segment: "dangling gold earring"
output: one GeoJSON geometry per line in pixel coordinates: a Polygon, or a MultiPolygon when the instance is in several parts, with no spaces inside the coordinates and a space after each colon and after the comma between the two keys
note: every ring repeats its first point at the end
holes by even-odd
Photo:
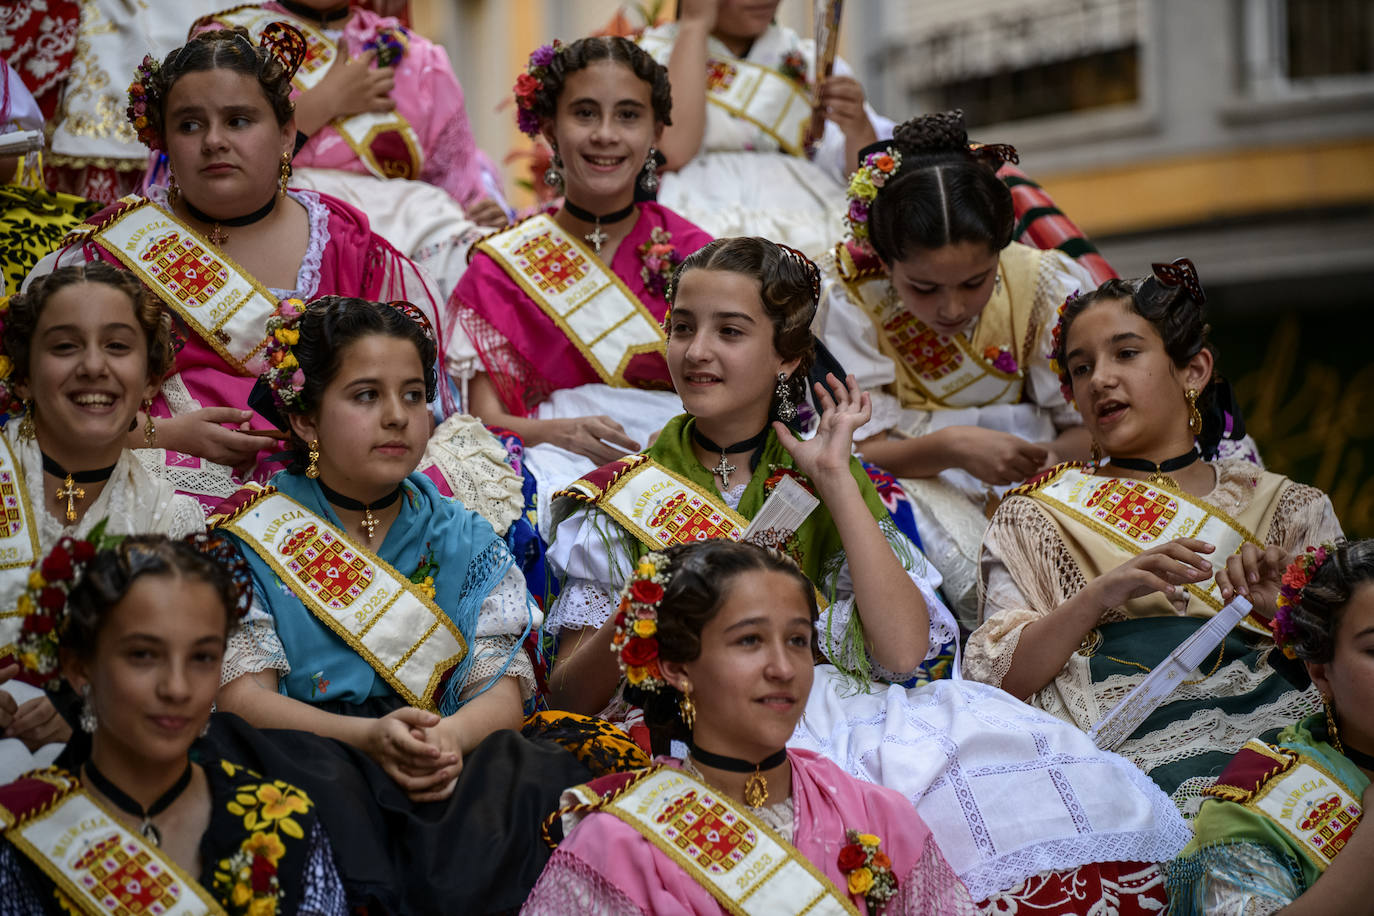
{"type": "Polygon", "coordinates": [[[17,437],[20,442],[27,442],[32,441],[36,438],[36,434],[33,419],[35,408],[31,398],[25,398],[22,403],[24,413],[17,430],[17,437]]]}
{"type": "Polygon", "coordinates": [[[679,711],[682,719],[689,732],[693,729],[695,720],[695,706],[690,694],[690,682],[684,686],[683,695],[679,704],[679,711]]]}
{"type": "Polygon", "coordinates": [[[1339,753],[1343,754],[1344,750],[1339,737],[1337,724],[1334,712],[1334,698],[1323,694],[1322,697],[1328,733],[1327,743],[1339,753]]]}
{"type": "Polygon", "coordinates": [[[1189,428],[1192,434],[1196,436],[1200,434],[1202,430],[1202,420],[1200,412],[1196,404],[1199,394],[1195,389],[1189,388],[1185,393],[1189,409],[1189,428]]]}
{"type": "Polygon", "coordinates": [[[1091,439],[1090,454],[1093,463],[1097,463],[1101,461],[1103,457],[1102,449],[1095,439],[1091,439]]]}
{"type": "Polygon", "coordinates": [[[152,403],[151,399],[146,399],[143,404],[145,415],[144,439],[146,447],[151,448],[155,447],[156,443],[156,428],[153,416],[151,412],[151,407],[152,403]]]}
{"type": "Polygon", "coordinates": [[[308,446],[308,465],[305,473],[308,478],[315,479],[319,478],[318,460],[320,456],[320,452],[318,440],[312,440],[308,446]]]}
{"type": "Polygon", "coordinates": [[[168,174],[167,201],[169,208],[174,208],[180,197],[181,191],[174,175],[169,165],[168,174]]]}
{"type": "Polygon", "coordinates": [[[287,192],[287,185],[292,173],[291,160],[291,153],[282,152],[279,179],[279,197],[284,198],[287,192]]]}

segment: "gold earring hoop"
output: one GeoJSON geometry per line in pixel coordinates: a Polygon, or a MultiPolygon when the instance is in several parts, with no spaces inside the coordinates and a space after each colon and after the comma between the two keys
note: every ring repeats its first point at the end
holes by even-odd
{"type": "Polygon", "coordinates": [[[1327,743],[1339,753],[1344,753],[1344,749],[1340,740],[1337,723],[1334,711],[1334,698],[1323,694],[1322,698],[1328,734],[1327,743]]]}
{"type": "Polygon", "coordinates": [[[1189,410],[1189,428],[1191,433],[1195,436],[1199,435],[1202,430],[1202,418],[1196,403],[1200,393],[1194,389],[1188,388],[1185,394],[1189,410]]]}
{"type": "Polygon", "coordinates": [[[287,191],[288,182],[292,174],[291,159],[291,154],[284,151],[281,157],[279,180],[279,197],[285,198],[287,191]]]}
{"type": "Polygon", "coordinates": [[[319,440],[312,440],[308,446],[308,464],[305,473],[308,478],[313,479],[317,479],[319,475],[318,461],[320,456],[319,440]]]}
{"type": "Polygon", "coordinates": [[[144,439],[146,447],[151,448],[156,447],[156,426],[151,410],[152,403],[151,399],[146,399],[143,404],[145,414],[144,439]]]}
{"type": "Polygon", "coordinates": [[[696,712],[694,703],[690,694],[690,684],[688,684],[683,691],[683,695],[679,703],[679,711],[682,719],[688,731],[692,730],[694,726],[696,712]]]}

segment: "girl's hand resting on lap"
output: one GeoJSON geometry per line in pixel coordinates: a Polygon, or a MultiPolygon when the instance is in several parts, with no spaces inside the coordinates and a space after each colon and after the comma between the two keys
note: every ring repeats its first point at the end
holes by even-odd
{"type": "Polygon", "coordinates": [[[437,714],[412,707],[403,707],[373,721],[364,751],[415,801],[433,800],[448,796],[461,766],[461,753],[450,747],[440,746],[430,734],[442,720],[437,714]]]}

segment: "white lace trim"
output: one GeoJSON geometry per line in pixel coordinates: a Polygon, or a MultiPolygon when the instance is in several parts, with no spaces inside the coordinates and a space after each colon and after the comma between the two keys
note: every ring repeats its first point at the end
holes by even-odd
{"type": "Polygon", "coordinates": [[[508,465],[505,448],[475,417],[456,413],[439,425],[431,436],[418,469],[423,472],[428,467],[435,467],[449,485],[455,498],[487,520],[499,536],[503,536],[524,509],[522,478],[508,465]]]}
{"type": "Polygon", "coordinates": [[[201,404],[191,395],[179,371],[164,379],[160,391],[173,417],[183,415],[202,408],[201,404]]]}
{"type": "Polygon", "coordinates": [[[165,481],[180,493],[204,498],[212,504],[231,496],[241,488],[242,484],[235,479],[232,468],[200,458],[162,449],[143,449],[134,450],[138,459],[151,475],[165,481]],[[170,456],[177,456],[174,464],[170,456]]]}
{"type": "Polygon", "coordinates": [[[277,671],[280,678],[289,674],[291,669],[282,643],[275,628],[275,620],[263,608],[258,598],[255,594],[249,612],[231,629],[223,659],[221,675],[221,687],[247,674],[252,674],[271,669],[277,671]]]}
{"type": "Polygon", "coordinates": [[[604,624],[618,604],[618,593],[602,585],[587,579],[569,579],[564,582],[562,589],[549,612],[547,619],[547,629],[555,634],[562,630],[595,629],[604,624]]]}

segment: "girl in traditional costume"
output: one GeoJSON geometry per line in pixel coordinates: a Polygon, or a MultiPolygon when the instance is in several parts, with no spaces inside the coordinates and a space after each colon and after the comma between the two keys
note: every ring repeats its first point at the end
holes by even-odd
{"type": "Polygon", "coordinates": [[[1000,162],[1017,159],[1010,146],[969,144],[960,111],[918,117],[897,127],[893,139],[865,149],[851,184],[847,217],[852,242],[838,244],[822,264],[825,292],[815,325],[817,335],[872,396],[875,418],[855,435],[862,456],[896,476],[913,499],[923,546],[944,577],[946,591],[966,627],[976,627],[978,549],[988,516],[1007,488],[1062,460],[1088,458],[1089,440],[1076,409],[1065,401],[1047,357],[1056,309],[1068,293],[1097,286],[1086,269],[1059,251],[1038,249],[1012,241],[1015,219],[1012,194],[994,172],[1000,162]]]}
{"type": "Polygon", "coordinates": [[[534,745],[503,729],[517,728],[535,688],[533,668],[521,645],[542,619],[506,546],[482,517],[440,493],[429,477],[416,471],[430,431],[428,404],[435,396],[438,343],[426,317],[409,303],[326,297],[307,306],[285,301],[269,323],[271,364],[254,405],[292,430],[290,464],[265,487],[249,484],[222,506],[211,522],[237,542],[252,570],[257,595],[252,611],[230,638],[219,704],[259,727],[302,730],[242,753],[294,758],[303,772],[292,776],[346,818],[376,819],[377,830],[351,831],[339,854],[343,873],[375,895],[389,895],[389,906],[411,913],[517,904],[544,861],[531,831],[582,767],[562,750],[534,745]],[[484,818],[499,818],[507,846],[493,844],[484,818]]]}
{"type": "Polygon", "coordinates": [[[247,409],[247,395],[263,365],[262,327],[281,297],[338,294],[414,301],[434,317],[437,299],[416,267],[370,230],[365,216],[350,206],[311,191],[287,191],[295,130],[290,99],[291,79],[307,49],[298,31],[281,25],[256,47],[242,29],[205,32],[159,62],[146,58],[130,88],[129,116],[149,148],[166,151],[172,172],[171,188],[150,187],[147,198],[128,198],[98,215],[66,247],[37,265],[35,276],[62,265],[98,260],[126,267],[146,283],[174,316],[185,342],[172,373],[152,401],[152,416],[163,419],[155,445],[165,450],[166,476],[211,506],[238,488],[234,471],[252,471],[264,446],[264,436],[249,434],[248,426],[266,426],[247,409]]]}
{"type": "Polygon", "coordinates": [[[63,539],[33,572],[36,580],[20,601],[27,619],[36,620],[30,654],[61,658],[64,677],[82,694],[81,733],[52,768],[34,771],[0,789],[0,813],[6,826],[0,852],[0,887],[6,913],[27,916],[54,913],[104,914],[117,902],[125,912],[343,915],[349,912],[327,834],[311,797],[297,787],[213,756],[199,739],[209,725],[228,628],[248,607],[249,572],[225,539],[198,533],[189,542],[134,535],[111,547],[98,530],[95,541],[63,539]]]}
{"type": "Polygon", "coordinates": [[[1066,396],[1076,399],[1097,447],[1110,457],[1090,465],[1064,464],[1011,494],[995,513],[984,541],[981,565],[984,622],[966,646],[965,675],[1000,687],[1088,731],[1155,667],[1238,593],[1253,604],[1252,616],[1228,635],[1197,671],[1166,696],[1150,694],[1150,715],[1116,749],[1139,765],[1187,811],[1196,811],[1197,795],[1244,740],[1273,731],[1315,710],[1315,693],[1295,690],[1265,660],[1274,646],[1262,621],[1272,616],[1280,577],[1290,557],[1305,545],[1338,536],[1341,530],[1326,495],[1239,459],[1208,461],[1223,435],[1237,436],[1228,386],[1218,375],[1203,316],[1204,292],[1191,261],[1180,259],[1142,280],[1115,280],[1064,304],[1054,335],[1054,355],[1066,396]]]}
{"type": "Polygon", "coordinates": [[[1315,714],[1284,729],[1273,742],[1251,739],[1232,759],[1205,795],[1194,825],[1195,839],[1168,870],[1173,913],[1233,916],[1274,913],[1352,913],[1366,910],[1374,890],[1374,830],[1362,822],[1374,798],[1374,652],[1374,540],[1309,546],[1289,568],[1282,581],[1279,608],[1272,622],[1278,649],[1292,661],[1284,664],[1306,674],[1321,692],[1326,714],[1315,714]]]}
{"type": "Polygon", "coordinates": [[[682,4],[678,21],[646,30],[639,43],[670,70],[675,100],[673,126],[664,132],[661,148],[667,160],[658,199],[717,236],[759,235],[785,242],[815,256],[843,232],[844,185],[859,148],[891,134],[892,122],[876,114],[865,102],[863,87],[843,60],[836,60],[833,76],[810,73],[816,57],[815,43],[772,21],[779,2],[747,3],[736,0],[697,0],[682,4]],[[813,137],[813,93],[824,115],[819,136],[813,137]]]}
{"type": "Polygon", "coordinates": [[[814,678],[812,647],[817,610],[815,587],[790,558],[751,544],[711,540],[644,554],[622,596],[615,642],[619,662],[664,751],[670,737],[687,743],[684,759],[663,758],[649,768],[604,777],[564,793],[563,839],[525,906],[524,914],[564,914],[573,900],[581,911],[610,914],[857,913],[860,906],[891,914],[974,914],[978,911],[927,827],[898,793],[854,778],[819,754],[784,747],[799,721],[814,678]]]}
{"type": "Polygon", "coordinates": [[[823,410],[816,435],[805,442],[772,418],[789,413],[814,353],[809,330],[820,289],[819,271],[804,257],[759,239],[716,240],[680,267],[669,325],[668,365],[689,414],[674,419],[645,454],[619,460],[581,479],[554,501],[557,530],[549,557],[566,578],[548,621],[560,641],[550,680],[551,706],[633,722],[617,692],[621,676],[608,657],[616,635],[616,597],[647,550],[710,537],[762,540],[794,556],[824,602],[816,628],[821,664],[791,746],[816,751],[859,778],[898,790],[932,828],[947,859],[978,901],[1002,892],[1040,899],[1081,883],[1076,900],[1098,903],[1107,883],[1131,885],[1129,896],[1162,897],[1162,877],[1151,863],[1171,858],[1186,840],[1187,829],[1166,797],[1126,760],[1098,751],[1082,733],[992,688],[963,681],[938,680],[915,689],[901,686],[951,639],[956,625],[935,592],[939,579],[918,550],[896,531],[850,446],[852,432],[870,418],[870,400],[852,378],[816,395],[823,410]]]}
{"type": "MultiPolygon", "coordinates": [[[[0,305],[3,333],[0,357],[0,405],[12,417],[0,437],[0,479],[7,521],[0,550],[0,606],[12,608],[29,582],[29,567],[62,537],[84,537],[99,524],[111,534],[161,533],[181,537],[205,526],[200,504],[148,473],[125,443],[142,403],[153,394],[172,361],[169,323],[156,302],[131,274],[99,263],[60,269],[0,305]]],[[[37,676],[23,675],[9,663],[20,655],[25,623],[18,615],[0,617],[0,680],[19,675],[0,696],[0,726],[9,740],[0,743],[0,777],[9,778],[37,763],[28,752],[67,739],[71,732],[51,700],[33,685],[42,686],[54,675],[55,665],[37,676]]]]}
{"type": "Polygon", "coordinates": [[[488,423],[512,430],[524,440],[526,465],[537,482],[544,510],[550,494],[613,457],[638,449],[680,409],[663,356],[667,285],[677,264],[711,238],[666,207],[650,201],[635,203],[636,188],[656,186],[654,145],[670,120],[671,100],[666,70],[630,41],[613,37],[582,39],[567,46],[558,43],[535,50],[515,89],[520,129],[547,139],[556,157],[545,180],[564,189],[565,201],[557,210],[539,214],[480,242],[455,293],[464,330],[476,353],[466,356],[450,351],[450,370],[462,376],[464,364],[479,370],[469,384],[468,410],[488,423]]]}
{"type": "Polygon", "coordinates": [[[476,145],[465,107],[464,95],[444,48],[406,27],[397,19],[339,0],[286,1],[240,5],[198,20],[191,30],[243,26],[257,41],[271,23],[284,20],[302,33],[309,50],[292,80],[297,132],[293,184],[339,197],[366,212],[374,230],[426,268],[446,296],[464,271],[469,246],[484,234],[478,227],[504,227],[510,211],[504,200],[496,167],[476,145]]]}

